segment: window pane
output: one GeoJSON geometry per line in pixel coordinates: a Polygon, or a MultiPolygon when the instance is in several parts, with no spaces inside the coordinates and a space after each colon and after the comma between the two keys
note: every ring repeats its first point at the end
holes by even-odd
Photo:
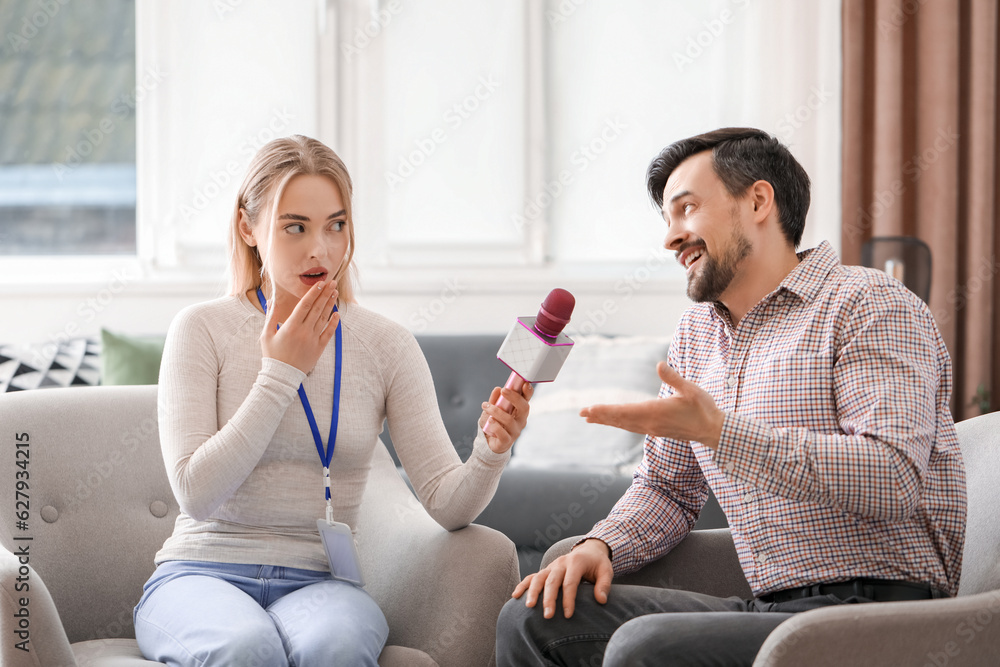
{"type": "Polygon", "coordinates": [[[135,107],[137,98],[135,63],[135,0],[95,0],[85,3],[60,1],[6,0],[0,4],[0,25],[7,26],[0,51],[0,255],[134,254],[136,250],[135,201],[135,107]]]}
{"type": "Polygon", "coordinates": [[[496,253],[501,247],[521,249],[521,234],[511,220],[523,196],[524,142],[524,12],[523,3],[470,3],[457,0],[437,0],[421,3],[419,11],[402,12],[392,22],[390,37],[385,43],[380,131],[384,136],[380,168],[391,244],[445,250],[450,246],[470,244],[496,253]]]}

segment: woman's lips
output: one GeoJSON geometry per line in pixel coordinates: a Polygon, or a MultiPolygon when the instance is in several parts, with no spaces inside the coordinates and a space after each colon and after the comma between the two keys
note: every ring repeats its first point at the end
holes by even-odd
{"type": "Polygon", "coordinates": [[[309,271],[300,275],[300,280],[305,284],[311,286],[323,281],[327,275],[326,271],[319,270],[314,271],[309,271]]]}

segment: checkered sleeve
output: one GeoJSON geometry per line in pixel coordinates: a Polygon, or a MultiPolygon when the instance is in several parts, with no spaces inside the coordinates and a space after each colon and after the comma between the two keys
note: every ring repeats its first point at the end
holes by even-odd
{"type": "MultiPolygon", "coordinates": [[[[586,537],[600,539],[610,546],[614,571],[619,574],[633,571],[663,555],[679,543],[693,527],[708,496],[708,485],[689,442],[647,436],[644,445],[644,457],[634,473],[632,484],[605,519],[597,523],[586,537]]],[[[683,337],[679,332],[670,343],[669,362],[674,368],[683,369],[682,356],[683,337]]],[[[663,385],[659,393],[661,398],[673,393],[669,386],[663,385]]]]}
{"type": "MultiPolygon", "coordinates": [[[[833,507],[870,518],[895,520],[909,517],[920,503],[921,485],[935,437],[937,417],[936,393],[948,374],[936,352],[940,337],[928,310],[900,286],[874,285],[858,292],[857,298],[847,300],[835,316],[844,320],[840,335],[829,341],[829,351],[816,355],[790,356],[777,366],[773,383],[797,382],[796,410],[806,415],[819,415],[832,410],[837,432],[814,430],[798,425],[776,428],[758,416],[731,412],[726,415],[720,443],[714,457],[716,464],[733,478],[781,497],[833,507]],[[817,373],[809,364],[832,364],[832,373],[817,373]]],[[[759,412],[768,413],[766,404],[759,412]]]]}

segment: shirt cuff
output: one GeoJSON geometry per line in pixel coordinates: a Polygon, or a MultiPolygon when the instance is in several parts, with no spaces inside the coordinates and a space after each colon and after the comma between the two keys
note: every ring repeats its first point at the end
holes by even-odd
{"type": "Polygon", "coordinates": [[[473,444],[473,455],[490,468],[500,467],[504,467],[510,458],[511,454],[511,448],[502,453],[498,453],[492,450],[488,445],[486,437],[481,428],[479,428],[473,444]]]}
{"type": "Polygon", "coordinates": [[[291,365],[281,361],[268,357],[263,357],[260,374],[267,378],[296,391],[306,377],[306,373],[291,365]]]}
{"type": "Polygon", "coordinates": [[[726,412],[718,446],[713,455],[714,462],[728,477],[744,482],[749,482],[758,477],[766,467],[767,457],[772,441],[772,429],[767,425],[751,418],[731,412],[726,412]]]}
{"type": "Polygon", "coordinates": [[[617,572],[628,569],[634,557],[635,537],[630,535],[613,521],[606,520],[596,523],[593,529],[577,542],[573,547],[588,539],[596,538],[604,542],[610,548],[613,571],[617,572]]]}

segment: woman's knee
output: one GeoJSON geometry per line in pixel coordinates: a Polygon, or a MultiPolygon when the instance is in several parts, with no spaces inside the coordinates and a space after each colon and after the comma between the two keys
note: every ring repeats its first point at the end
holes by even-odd
{"type": "Polygon", "coordinates": [[[246,667],[288,667],[288,662],[283,645],[273,626],[267,627],[249,627],[243,628],[221,642],[215,653],[206,656],[205,665],[242,665],[246,667]]]}
{"type": "Polygon", "coordinates": [[[333,581],[299,590],[269,607],[269,612],[283,636],[291,662],[300,667],[315,665],[375,665],[388,636],[388,624],[380,608],[363,590],[343,588],[351,584],[337,585],[333,581]],[[301,613],[303,601],[315,602],[322,593],[323,603],[307,616],[301,613]]]}

